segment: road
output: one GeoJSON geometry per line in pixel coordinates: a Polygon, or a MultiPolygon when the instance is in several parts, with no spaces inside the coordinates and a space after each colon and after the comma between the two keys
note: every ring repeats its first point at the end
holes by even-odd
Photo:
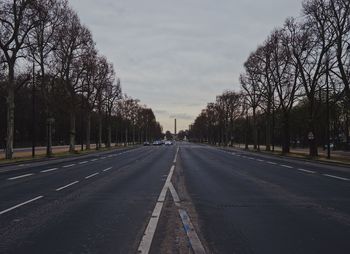
{"type": "Polygon", "coordinates": [[[350,253],[350,169],[262,155],[235,150],[224,150],[196,144],[180,143],[175,146],[161,147],[143,147],[134,149],[93,154],[75,158],[25,164],[0,168],[0,253],[124,253],[220,253],[350,253]]]}

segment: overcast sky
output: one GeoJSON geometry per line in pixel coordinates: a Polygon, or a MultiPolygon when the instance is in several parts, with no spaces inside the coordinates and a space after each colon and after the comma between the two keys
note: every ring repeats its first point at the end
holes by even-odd
{"type": "Polygon", "coordinates": [[[121,78],[123,91],[129,95],[140,99],[142,103],[152,108],[165,130],[173,130],[173,117],[178,118],[178,129],[186,129],[207,103],[215,100],[215,96],[228,89],[239,89],[238,77],[243,68],[242,66],[251,51],[255,50],[258,44],[262,43],[274,28],[282,25],[288,16],[300,16],[301,4],[302,0],[82,0],[70,0],[71,5],[78,12],[83,24],[90,28],[101,54],[105,55],[114,64],[117,74],[121,78]]]}

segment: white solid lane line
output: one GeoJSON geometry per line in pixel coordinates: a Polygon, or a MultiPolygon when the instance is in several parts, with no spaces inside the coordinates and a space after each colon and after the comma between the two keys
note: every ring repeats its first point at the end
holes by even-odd
{"type": "Polygon", "coordinates": [[[45,196],[39,196],[37,197],[32,199],[24,202],[20,204],[14,206],[5,210],[1,211],[0,210],[0,215],[4,214],[15,209],[30,203],[40,199],[44,197],[45,196]]]}
{"type": "Polygon", "coordinates": [[[98,175],[100,173],[96,173],[92,174],[88,176],[85,177],[85,179],[88,179],[98,175]]]}
{"type": "Polygon", "coordinates": [[[77,164],[71,164],[63,166],[63,168],[67,168],[75,166],[77,164]]]}
{"type": "Polygon", "coordinates": [[[14,180],[23,178],[28,177],[34,175],[32,172],[31,174],[27,174],[14,177],[8,178],[8,180],[14,180]]]}
{"type": "Polygon", "coordinates": [[[291,166],[281,164],[280,166],[287,168],[294,168],[291,166]]]}
{"type": "Polygon", "coordinates": [[[88,161],[84,161],[79,163],[81,166],[81,164],[85,164],[89,162],[88,161]]]}
{"type": "Polygon", "coordinates": [[[322,174],[325,176],[336,179],[346,181],[350,181],[350,179],[348,178],[341,177],[327,174],[322,174]]]}
{"type": "Polygon", "coordinates": [[[298,171],[299,171],[307,173],[315,174],[317,172],[313,171],[299,168],[298,171]]]}
{"type": "Polygon", "coordinates": [[[71,183],[56,189],[56,191],[60,191],[69,187],[78,183],[80,182],[78,181],[73,182],[71,183]]]}
{"type": "MultiPolygon", "coordinates": [[[[176,166],[172,166],[169,173],[166,181],[159,196],[158,200],[152,213],[152,215],[150,219],[141,241],[138,248],[138,253],[143,254],[148,254],[150,250],[154,235],[155,234],[158,223],[163,206],[165,199],[167,191],[171,182],[171,180],[175,167],[176,166]]],[[[176,153],[175,160],[177,159],[177,155],[176,153]]]]}
{"type": "Polygon", "coordinates": [[[49,169],[40,171],[41,173],[45,173],[55,171],[59,169],[57,168],[53,168],[49,169]]]}
{"type": "Polygon", "coordinates": [[[111,167],[104,169],[103,172],[106,172],[112,169],[112,167],[111,167]]]}
{"type": "Polygon", "coordinates": [[[185,210],[179,209],[179,214],[181,218],[183,225],[189,240],[194,253],[197,254],[205,254],[206,252],[199,238],[191,221],[190,218],[185,210]]]}

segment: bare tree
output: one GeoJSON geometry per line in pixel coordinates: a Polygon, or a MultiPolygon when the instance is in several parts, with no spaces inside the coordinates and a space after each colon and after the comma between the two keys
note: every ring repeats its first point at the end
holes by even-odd
{"type": "Polygon", "coordinates": [[[6,151],[6,159],[11,159],[13,155],[14,127],[15,105],[16,76],[15,69],[18,59],[25,56],[22,53],[24,48],[26,47],[25,42],[29,32],[34,28],[37,23],[37,5],[36,1],[25,0],[21,1],[13,0],[4,0],[0,2],[0,48],[3,52],[4,60],[6,64],[7,80],[6,90],[7,120],[6,151]]]}
{"type": "Polygon", "coordinates": [[[77,97],[78,93],[81,92],[82,87],[81,76],[84,70],[82,67],[84,57],[87,53],[91,52],[90,49],[94,44],[90,31],[86,27],[82,26],[76,13],[73,10],[69,9],[65,12],[65,22],[57,34],[56,39],[58,43],[55,51],[58,62],[58,66],[60,74],[60,78],[64,81],[65,89],[68,97],[70,112],[69,111],[70,123],[70,128],[69,133],[70,137],[69,144],[69,151],[74,153],[75,149],[76,123],[76,115],[77,105],[79,101],[77,97]]]}
{"type": "Polygon", "coordinates": [[[52,103],[51,96],[50,96],[53,90],[53,85],[58,74],[52,63],[56,61],[54,57],[53,51],[58,47],[55,39],[55,35],[65,20],[63,19],[64,14],[68,7],[66,1],[48,0],[40,0],[38,3],[38,20],[36,26],[32,29],[27,38],[28,53],[32,59],[39,67],[40,73],[38,85],[39,85],[41,96],[44,100],[47,128],[47,146],[46,153],[49,158],[52,154],[52,131],[53,117],[50,109],[52,103]]]}
{"type": "Polygon", "coordinates": [[[107,119],[107,147],[109,148],[111,147],[112,133],[112,114],[117,104],[116,102],[121,99],[122,94],[121,93],[121,85],[119,77],[116,82],[114,82],[114,78],[112,81],[111,79],[109,84],[107,84],[106,93],[106,99],[107,119]]]}

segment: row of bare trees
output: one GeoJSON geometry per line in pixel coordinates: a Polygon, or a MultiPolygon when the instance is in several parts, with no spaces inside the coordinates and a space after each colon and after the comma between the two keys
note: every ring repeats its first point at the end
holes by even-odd
{"type": "MultiPolygon", "coordinates": [[[[272,139],[275,133],[275,115],[277,111],[281,130],[282,151],[287,154],[290,150],[291,134],[290,136],[292,115],[298,108],[302,107],[308,111],[301,124],[304,128],[302,139],[308,139],[310,156],[318,156],[317,149],[323,134],[327,134],[327,139],[333,142],[340,136],[331,138],[331,127],[341,129],[341,125],[345,126],[342,135],[349,141],[350,81],[350,2],[346,0],[308,0],[303,3],[302,16],[298,18],[288,18],[283,26],[274,30],[268,37],[265,42],[252,53],[244,65],[244,72],[240,75],[241,91],[241,100],[235,109],[241,113],[240,119],[250,119],[252,123],[252,133],[254,148],[257,149],[259,144],[259,119],[263,118],[265,131],[264,140],[267,150],[271,149],[272,139]],[[325,133],[320,128],[326,129],[325,133]]],[[[219,121],[226,122],[218,125],[225,126],[224,132],[230,132],[230,126],[225,117],[220,117],[220,111],[218,111],[219,121]]],[[[210,112],[211,104],[204,112],[210,112]]],[[[220,99],[215,105],[218,106],[222,103],[220,99]]],[[[228,115],[233,115],[226,111],[228,115]]]]}
{"type": "Polygon", "coordinates": [[[97,129],[97,148],[100,148],[103,141],[103,122],[107,127],[106,147],[110,147],[112,142],[112,120],[116,118],[116,114],[123,115],[129,121],[135,121],[135,116],[129,116],[135,114],[139,108],[147,109],[135,103],[133,108],[126,109],[130,100],[122,95],[120,80],[116,75],[113,65],[103,56],[98,51],[90,30],[80,22],[78,15],[68,4],[67,0],[1,0],[0,5],[0,86],[1,97],[5,98],[6,116],[6,159],[12,159],[16,129],[15,121],[19,117],[15,114],[26,114],[30,112],[17,112],[16,107],[28,94],[21,93],[21,91],[31,92],[33,112],[32,117],[33,125],[31,134],[35,136],[35,126],[39,117],[36,111],[40,111],[40,117],[44,115],[46,126],[46,135],[47,155],[52,156],[52,127],[55,117],[54,113],[60,108],[64,108],[65,114],[63,121],[68,121],[70,153],[75,151],[77,131],[77,116],[83,114],[82,120],[85,132],[86,149],[90,149],[91,129],[91,117],[96,115],[97,129]]]}

